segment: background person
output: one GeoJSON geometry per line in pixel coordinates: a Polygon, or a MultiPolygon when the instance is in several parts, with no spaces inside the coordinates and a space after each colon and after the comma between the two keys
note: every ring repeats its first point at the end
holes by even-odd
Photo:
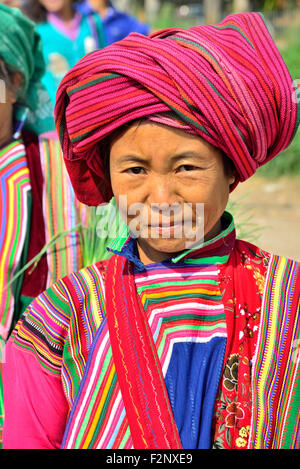
{"type": "Polygon", "coordinates": [[[84,2],[78,4],[78,9],[85,14],[88,14],[93,11],[98,13],[102,20],[105,31],[107,45],[118,41],[124,38],[132,32],[137,32],[144,35],[149,35],[150,31],[150,26],[141,22],[134,16],[115,8],[112,1],[107,0],[85,0],[84,2]]]}
{"type": "MultiPolygon", "coordinates": [[[[64,165],[58,141],[45,137],[53,121],[53,109],[47,92],[41,81],[45,71],[45,66],[40,38],[35,28],[35,24],[22,14],[19,10],[0,4],[0,74],[2,95],[0,101],[0,234],[0,332],[1,350],[14,326],[28,304],[44,290],[59,278],[81,267],[82,263],[78,233],[72,232],[48,250],[35,267],[27,270],[10,285],[11,279],[21,271],[28,261],[34,258],[55,235],[62,231],[72,230],[85,216],[86,208],[76,201],[64,165]]],[[[0,399],[2,404],[2,392],[0,392],[0,399]]],[[[3,408],[1,414],[3,419],[3,408]]]]}
{"type": "Polygon", "coordinates": [[[37,30],[41,37],[44,57],[46,64],[46,72],[43,78],[43,82],[47,89],[54,107],[56,91],[61,80],[67,71],[78,62],[80,58],[96,49],[102,48],[106,43],[102,22],[100,17],[91,11],[87,14],[82,14],[76,7],[76,3],[72,0],[28,0],[24,6],[23,10],[31,19],[37,23],[37,30]]]}

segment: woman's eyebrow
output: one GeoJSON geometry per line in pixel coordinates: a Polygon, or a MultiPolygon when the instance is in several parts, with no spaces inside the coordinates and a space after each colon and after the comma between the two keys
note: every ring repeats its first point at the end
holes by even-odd
{"type": "Polygon", "coordinates": [[[175,162],[180,161],[180,160],[190,158],[199,160],[203,161],[207,159],[205,157],[204,155],[199,153],[200,152],[192,151],[186,151],[188,152],[183,152],[179,154],[172,156],[170,159],[175,162]]]}
{"type": "MultiPolygon", "coordinates": [[[[206,160],[205,156],[197,152],[191,151],[186,151],[188,152],[183,152],[179,154],[171,156],[170,159],[172,162],[176,162],[184,159],[191,158],[203,161],[204,160],[206,160]]],[[[129,162],[142,163],[146,164],[150,162],[147,158],[143,158],[139,156],[135,155],[128,154],[128,155],[121,156],[119,160],[119,163],[127,163],[129,162]]]]}
{"type": "Polygon", "coordinates": [[[141,157],[135,156],[137,155],[132,155],[128,154],[121,157],[120,158],[118,161],[120,162],[118,163],[127,163],[129,162],[142,163],[144,164],[148,162],[148,160],[141,157]]]}

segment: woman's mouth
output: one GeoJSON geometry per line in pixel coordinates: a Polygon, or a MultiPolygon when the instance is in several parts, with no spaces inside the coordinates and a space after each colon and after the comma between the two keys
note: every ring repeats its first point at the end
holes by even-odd
{"type": "Polygon", "coordinates": [[[155,236],[156,235],[160,235],[164,237],[172,236],[173,237],[175,233],[176,235],[177,233],[178,237],[183,237],[182,236],[183,223],[181,219],[180,221],[172,221],[155,224],[148,225],[148,230],[151,230],[151,234],[155,236]]]}

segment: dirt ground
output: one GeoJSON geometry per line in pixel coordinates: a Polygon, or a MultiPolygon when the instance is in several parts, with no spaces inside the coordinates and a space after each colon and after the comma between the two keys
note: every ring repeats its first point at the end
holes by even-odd
{"type": "Polygon", "coordinates": [[[231,202],[235,202],[238,209],[235,216],[235,222],[238,228],[239,223],[242,225],[248,215],[251,216],[251,226],[244,225],[243,229],[246,233],[254,228],[258,228],[258,238],[254,241],[251,234],[249,241],[270,252],[282,255],[300,261],[300,177],[283,177],[276,180],[264,179],[255,174],[253,177],[241,184],[234,190],[230,197],[231,202]]]}

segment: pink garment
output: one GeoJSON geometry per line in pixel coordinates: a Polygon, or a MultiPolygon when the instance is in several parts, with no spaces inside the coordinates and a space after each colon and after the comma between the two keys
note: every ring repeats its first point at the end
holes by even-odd
{"type": "Polygon", "coordinates": [[[75,41],[78,35],[81,18],[81,14],[80,13],[76,11],[73,18],[70,22],[70,26],[68,27],[64,21],[57,15],[53,13],[47,13],[47,22],[50,23],[65,36],[74,41],[75,41]]]}
{"type": "Polygon", "coordinates": [[[54,140],[58,140],[58,136],[56,130],[51,130],[53,131],[49,131],[41,134],[40,137],[46,139],[54,140]]]}
{"type": "Polygon", "coordinates": [[[35,356],[18,348],[9,340],[5,348],[5,356],[9,366],[3,364],[4,392],[4,403],[5,411],[3,433],[3,449],[56,449],[60,448],[69,411],[69,407],[64,395],[60,375],[55,376],[48,374],[40,365],[35,356]],[[18,426],[20,412],[22,415],[22,427],[18,426]],[[5,391],[9,388],[9,394],[5,391]]]}

